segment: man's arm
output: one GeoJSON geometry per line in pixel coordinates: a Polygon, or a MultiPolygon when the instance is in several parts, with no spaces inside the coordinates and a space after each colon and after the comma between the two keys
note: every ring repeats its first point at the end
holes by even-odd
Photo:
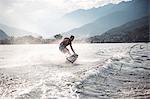
{"type": "Polygon", "coordinates": [[[72,43],[70,43],[70,47],[73,52],[75,53],[75,52],[72,46],[72,43]]]}

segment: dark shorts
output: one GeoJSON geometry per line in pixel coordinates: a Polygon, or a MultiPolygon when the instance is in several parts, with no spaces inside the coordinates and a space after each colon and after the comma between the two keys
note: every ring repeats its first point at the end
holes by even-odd
{"type": "Polygon", "coordinates": [[[64,49],[66,49],[66,47],[62,45],[60,45],[59,48],[60,51],[64,52],[64,49]]]}
{"type": "Polygon", "coordinates": [[[66,53],[67,48],[66,47],[66,46],[60,44],[59,49],[61,52],[66,53]]]}

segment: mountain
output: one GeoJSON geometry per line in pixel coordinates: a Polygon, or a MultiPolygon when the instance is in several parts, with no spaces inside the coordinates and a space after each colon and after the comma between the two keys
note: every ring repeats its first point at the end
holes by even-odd
{"type": "Polygon", "coordinates": [[[97,8],[85,9],[87,10],[83,9],[76,10],[66,14],[62,17],[56,21],[50,23],[48,26],[52,26],[54,28],[49,28],[49,27],[47,28],[58,33],[60,33],[68,31],[72,29],[80,27],[84,25],[92,22],[101,17],[108,15],[108,14],[122,10],[125,8],[129,8],[128,7],[130,3],[131,2],[126,2],[124,1],[118,4],[111,4],[111,3],[107,5],[102,6],[97,8]]]}
{"type": "Polygon", "coordinates": [[[2,24],[0,24],[0,29],[1,29],[9,36],[15,36],[13,37],[24,36],[29,35],[36,36],[40,36],[38,34],[26,31],[25,30],[13,27],[2,24]]]}
{"type": "Polygon", "coordinates": [[[0,40],[2,40],[8,38],[8,36],[4,31],[0,29],[0,40]]]}
{"type": "Polygon", "coordinates": [[[63,17],[63,19],[64,19],[68,20],[73,21],[80,24],[81,25],[82,25],[92,22],[97,19],[101,17],[105,16],[111,13],[118,11],[125,9],[124,8],[129,6],[130,2],[128,2],[122,1],[121,3],[117,4],[113,4],[111,3],[107,5],[101,7],[88,9],[86,11],[85,9],[81,9],[74,11],[70,13],[65,14],[63,17]]]}
{"type": "Polygon", "coordinates": [[[149,18],[147,15],[146,17],[140,18],[140,19],[129,22],[123,25],[112,29],[108,31],[101,35],[99,35],[89,38],[90,42],[93,42],[91,43],[96,42],[148,42],[149,40],[149,18]]]}
{"type": "Polygon", "coordinates": [[[102,16],[103,16],[88,24],[82,26],[78,28],[73,29],[63,34],[66,35],[70,35],[72,34],[78,37],[87,37],[96,35],[100,34],[99,35],[113,28],[124,24],[130,21],[135,20],[137,19],[145,16],[148,15],[148,0],[132,0],[134,1],[127,2],[123,2],[117,6],[116,4],[115,8],[111,7],[110,8],[109,10],[113,10],[113,11],[111,11],[113,12],[106,15],[104,17],[102,12],[101,15],[102,16]],[[114,9],[116,10],[114,11],[113,8],[114,9]],[[124,6],[121,6],[122,5],[124,6]]]}

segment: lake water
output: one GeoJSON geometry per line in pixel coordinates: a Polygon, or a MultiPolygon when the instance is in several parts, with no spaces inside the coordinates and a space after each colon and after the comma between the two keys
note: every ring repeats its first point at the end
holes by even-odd
{"type": "Polygon", "coordinates": [[[73,46],[76,52],[80,56],[74,64],[68,64],[65,59],[65,55],[60,52],[57,44],[35,45],[0,45],[0,97],[4,98],[27,99],[93,99],[124,98],[139,98],[143,97],[147,98],[150,94],[150,55],[150,44],[132,43],[116,43],[109,44],[74,44],[73,46]]]}

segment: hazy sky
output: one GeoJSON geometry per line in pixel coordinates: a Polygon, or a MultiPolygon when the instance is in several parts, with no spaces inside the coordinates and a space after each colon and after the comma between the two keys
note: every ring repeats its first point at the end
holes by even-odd
{"type": "Polygon", "coordinates": [[[45,31],[42,29],[43,24],[47,24],[53,20],[55,20],[60,17],[64,15],[66,13],[70,12],[74,10],[81,9],[88,9],[93,7],[97,7],[105,5],[109,3],[118,3],[122,1],[131,1],[129,0],[0,0],[0,23],[5,24],[11,26],[17,27],[33,32],[38,32],[40,33],[45,31]]]}

